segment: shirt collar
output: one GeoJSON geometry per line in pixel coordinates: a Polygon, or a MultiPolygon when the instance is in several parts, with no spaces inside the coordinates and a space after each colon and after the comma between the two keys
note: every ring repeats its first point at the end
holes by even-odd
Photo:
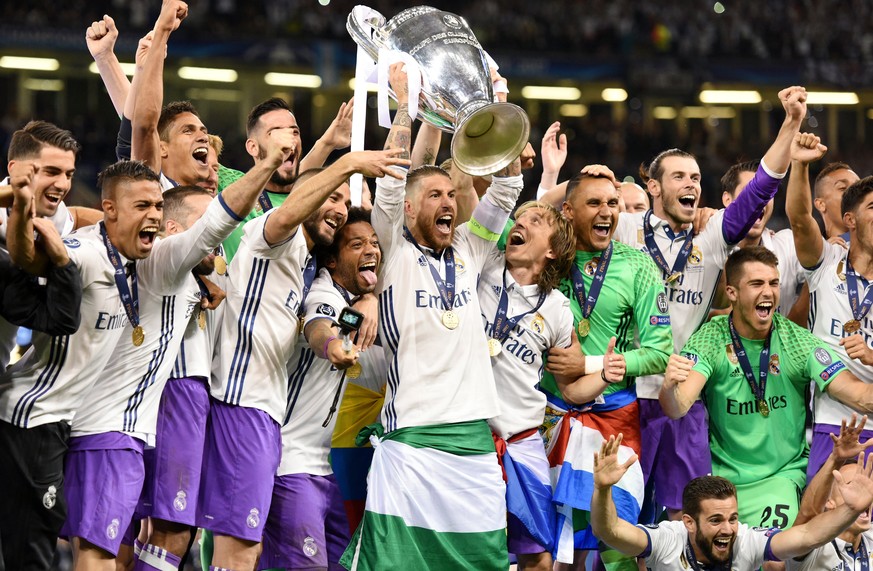
{"type": "Polygon", "coordinates": [[[690,229],[682,229],[679,233],[674,232],[669,224],[666,220],[661,219],[652,211],[650,218],[650,223],[654,231],[662,229],[666,235],[671,241],[684,240],[690,229]]]}

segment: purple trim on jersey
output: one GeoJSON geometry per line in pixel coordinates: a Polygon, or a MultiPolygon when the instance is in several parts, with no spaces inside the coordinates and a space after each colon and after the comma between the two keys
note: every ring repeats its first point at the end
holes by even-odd
{"type": "Polygon", "coordinates": [[[648,530],[645,526],[641,525],[636,526],[643,531],[646,535],[647,540],[647,544],[644,550],[637,557],[645,559],[651,555],[653,546],[651,536],[648,530]]]}
{"type": "Polygon", "coordinates": [[[223,193],[219,193],[216,197],[220,204],[226,212],[230,217],[238,222],[244,221],[242,217],[231,209],[227,204],[224,198],[223,193]]]}
{"type": "Polygon", "coordinates": [[[727,244],[736,244],[745,238],[751,228],[762,215],[767,203],[775,196],[778,191],[781,180],[768,175],[764,169],[763,162],[759,166],[754,177],[725,210],[722,225],[722,236],[727,244]]]}
{"type": "Polygon", "coordinates": [[[772,538],[782,530],[778,528],[770,528],[766,533],[768,537],[764,553],[764,561],[774,561],[778,562],[783,561],[775,555],[772,550],[771,545],[772,538]]]}

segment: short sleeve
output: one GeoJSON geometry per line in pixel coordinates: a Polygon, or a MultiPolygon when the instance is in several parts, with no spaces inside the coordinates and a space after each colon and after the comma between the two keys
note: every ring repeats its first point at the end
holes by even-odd
{"type": "Polygon", "coordinates": [[[840,246],[835,244],[831,244],[822,238],[823,244],[822,254],[817,264],[811,268],[805,268],[810,291],[816,291],[822,283],[822,279],[826,276],[827,272],[834,271],[833,269],[845,256],[846,250],[840,246]]]}
{"type": "Polygon", "coordinates": [[[711,322],[692,335],[682,350],[681,355],[694,361],[693,370],[709,379],[717,368],[722,346],[722,339],[716,323],[711,322]]]}
{"type": "Polygon", "coordinates": [[[75,233],[63,239],[69,257],[73,264],[78,268],[82,281],[82,288],[86,287],[98,279],[101,274],[102,259],[95,250],[97,245],[78,240],[75,233]]]}
{"type": "Polygon", "coordinates": [[[646,550],[639,556],[645,558],[648,567],[654,569],[661,565],[669,565],[671,561],[676,560],[683,550],[687,534],[683,524],[681,530],[676,526],[670,525],[673,522],[654,525],[641,525],[637,526],[647,534],[649,542],[646,550]]]}
{"type": "Polygon", "coordinates": [[[313,286],[306,298],[305,309],[304,326],[318,319],[328,319],[332,321],[337,321],[340,313],[347,304],[341,295],[331,286],[331,292],[326,288],[317,288],[313,286]]]}
{"type": "Polygon", "coordinates": [[[560,314],[560,320],[556,332],[556,336],[552,344],[553,347],[567,348],[571,345],[574,332],[573,314],[570,308],[570,300],[559,294],[562,299],[560,314]]]}
{"type": "Polygon", "coordinates": [[[813,380],[823,393],[834,378],[847,369],[845,364],[835,352],[824,344],[815,339],[816,343],[810,343],[810,350],[805,353],[807,355],[806,364],[806,371],[809,379],[813,380]]]}
{"type": "Polygon", "coordinates": [[[267,259],[279,259],[291,254],[296,248],[300,247],[300,241],[303,240],[303,247],[305,247],[305,241],[301,227],[299,226],[293,235],[281,243],[270,245],[267,241],[264,233],[266,223],[273,211],[250,221],[245,225],[244,236],[241,243],[246,245],[250,254],[256,257],[267,259]]]}

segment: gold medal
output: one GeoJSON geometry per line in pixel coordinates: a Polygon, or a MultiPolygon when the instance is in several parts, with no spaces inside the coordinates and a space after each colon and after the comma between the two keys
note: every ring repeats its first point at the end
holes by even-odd
{"type": "Polygon", "coordinates": [[[214,258],[214,268],[217,274],[221,275],[225,275],[227,270],[227,263],[223,256],[217,255],[214,258]]]}
{"type": "Polygon", "coordinates": [[[770,409],[765,400],[759,399],[757,402],[758,411],[764,418],[768,417],[770,413],[770,409]]]}
{"type": "Polygon", "coordinates": [[[488,348],[490,357],[496,357],[501,353],[502,349],[502,345],[498,339],[492,338],[488,338],[488,348]]]}
{"type": "Polygon", "coordinates": [[[356,379],[361,376],[362,372],[362,367],[360,363],[356,363],[348,368],[345,373],[347,378],[352,379],[356,379]]]}
{"type": "Polygon", "coordinates": [[[452,330],[456,329],[459,325],[459,318],[457,314],[451,310],[447,310],[443,312],[441,318],[441,322],[447,329],[452,330]]]}
{"type": "Polygon", "coordinates": [[[132,336],[132,341],[134,346],[138,347],[142,345],[145,337],[143,329],[139,324],[133,329],[132,336]]]}
{"type": "Polygon", "coordinates": [[[682,272],[675,272],[666,278],[665,283],[668,284],[673,284],[673,283],[678,281],[682,275],[682,272]]]}
{"type": "Polygon", "coordinates": [[[588,318],[582,318],[578,321],[577,328],[577,332],[580,337],[587,337],[590,331],[590,324],[588,318]]]}
{"type": "Polygon", "coordinates": [[[198,324],[200,329],[203,330],[206,328],[206,310],[200,309],[198,316],[198,324]]]}
{"type": "Polygon", "coordinates": [[[843,331],[846,333],[852,334],[859,331],[861,327],[861,323],[857,320],[853,319],[848,321],[843,324],[843,331]]]}

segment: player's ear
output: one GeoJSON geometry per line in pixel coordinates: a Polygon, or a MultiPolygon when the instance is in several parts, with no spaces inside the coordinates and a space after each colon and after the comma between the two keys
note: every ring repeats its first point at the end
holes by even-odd
{"type": "Polygon", "coordinates": [[[689,533],[695,533],[697,528],[696,523],[692,517],[688,514],[682,513],[682,520],[685,526],[689,533]]]}
{"type": "Polygon", "coordinates": [[[732,302],[736,302],[738,298],[738,293],[735,287],[730,285],[726,285],[725,292],[728,298],[732,302]]]}
{"type": "Polygon", "coordinates": [[[646,183],[646,185],[648,192],[652,198],[661,196],[661,189],[660,185],[656,179],[650,178],[646,183]]]}
{"type": "Polygon", "coordinates": [[[852,230],[856,230],[856,223],[855,212],[850,211],[843,214],[843,219],[847,229],[852,230]]]}

